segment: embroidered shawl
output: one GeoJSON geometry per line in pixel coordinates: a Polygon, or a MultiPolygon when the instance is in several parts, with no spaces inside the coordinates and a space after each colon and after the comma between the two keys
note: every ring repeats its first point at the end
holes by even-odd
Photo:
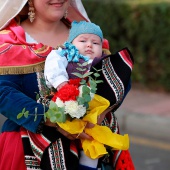
{"type": "Polygon", "coordinates": [[[26,42],[25,33],[22,27],[18,25],[17,24],[13,19],[10,24],[4,30],[0,31],[0,75],[11,74],[24,74],[31,73],[39,71],[42,71],[44,68],[44,63],[47,55],[51,52],[52,48],[52,47],[47,46],[40,43],[36,44],[37,43],[28,43],[26,42]]]}

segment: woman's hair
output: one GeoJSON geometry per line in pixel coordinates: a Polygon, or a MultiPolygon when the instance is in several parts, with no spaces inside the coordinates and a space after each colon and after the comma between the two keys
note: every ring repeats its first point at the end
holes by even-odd
{"type": "Polygon", "coordinates": [[[15,18],[18,23],[20,23],[28,18],[29,7],[28,2],[27,2],[23,8],[15,18]]]}

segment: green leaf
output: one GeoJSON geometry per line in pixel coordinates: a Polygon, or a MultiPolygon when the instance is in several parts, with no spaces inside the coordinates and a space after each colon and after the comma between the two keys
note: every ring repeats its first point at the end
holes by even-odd
{"type": "Polygon", "coordinates": [[[27,118],[28,118],[29,112],[30,111],[26,111],[24,114],[24,117],[27,118]]]}
{"type": "Polygon", "coordinates": [[[92,80],[93,81],[89,81],[90,85],[91,88],[96,87],[97,87],[97,86],[96,82],[92,80]]]}
{"type": "Polygon", "coordinates": [[[17,119],[20,119],[23,115],[22,111],[21,114],[20,112],[17,116],[17,119]]]}
{"type": "Polygon", "coordinates": [[[59,119],[58,117],[57,122],[62,123],[64,123],[66,120],[66,114],[60,114],[59,119]]]}
{"type": "Polygon", "coordinates": [[[83,75],[79,73],[71,73],[74,75],[80,78],[83,78],[83,75]]]}
{"type": "Polygon", "coordinates": [[[98,71],[95,67],[91,67],[97,72],[98,71]]]}
{"type": "Polygon", "coordinates": [[[56,110],[57,106],[55,102],[51,101],[50,100],[49,109],[56,110]]]}
{"type": "Polygon", "coordinates": [[[50,109],[48,109],[48,110],[45,114],[47,118],[50,118],[54,113],[54,111],[50,109]]]}
{"type": "Polygon", "coordinates": [[[97,91],[97,84],[92,84],[91,87],[91,89],[96,89],[97,91]]]}
{"type": "Polygon", "coordinates": [[[23,108],[22,113],[25,113],[26,108],[23,108]]]}
{"type": "Polygon", "coordinates": [[[83,72],[87,70],[86,68],[76,68],[77,70],[83,72]]]}
{"type": "Polygon", "coordinates": [[[90,88],[86,86],[83,86],[82,89],[83,93],[90,93],[90,88]]]}
{"type": "Polygon", "coordinates": [[[84,97],[85,102],[90,102],[91,100],[91,96],[86,94],[84,97]]]}
{"type": "Polygon", "coordinates": [[[90,89],[97,90],[97,86],[95,85],[90,87],[92,88],[90,89]]]}
{"type": "Polygon", "coordinates": [[[89,108],[89,104],[88,103],[84,103],[84,106],[88,109],[89,108]]]}
{"type": "Polygon", "coordinates": [[[90,75],[94,73],[92,72],[88,72],[84,74],[82,78],[88,77],[90,75]]]}
{"type": "Polygon", "coordinates": [[[26,111],[26,108],[23,108],[21,114],[20,112],[17,116],[17,119],[19,119],[23,116],[27,118],[29,114],[29,111],[26,111]]]}
{"type": "Polygon", "coordinates": [[[62,107],[57,108],[59,109],[59,112],[64,113],[65,109],[64,107],[60,108],[62,107]]]}
{"type": "Polygon", "coordinates": [[[81,65],[83,66],[87,66],[88,64],[88,62],[85,62],[81,65]]]}
{"type": "Polygon", "coordinates": [[[36,99],[37,101],[40,97],[40,95],[39,94],[35,92],[36,94],[36,99]]]}
{"type": "Polygon", "coordinates": [[[85,102],[84,98],[80,97],[79,98],[78,96],[77,101],[79,105],[83,105],[85,102]]]}
{"type": "Polygon", "coordinates": [[[96,80],[97,85],[99,83],[103,83],[103,80],[96,80]]]}
{"type": "Polygon", "coordinates": [[[81,85],[85,85],[86,84],[86,80],[82,79],[80,83],[81,85]]]}
{"type": "Polygon", "coordinates": [[[57,118],[55,116],[51,116],[53,117],[50,117],[50,121],[53,123],[56,123],[57,122],[57,118]]]}
{"type": "Polygon", "coordinates": [[[97,89],[91,89],[91,93],[94,93],[95,94],[97,89]]]}
{"type": "Polygon", "coordinates": [[[82,64],[81,63],[77,63],[78,66],[81,67],[82,67],[82,64]]]}
{"type": "Polygon", "coordinates": [[[97,70],[95,67],[91,67],[97,72],[99,72],[103,70],[101,69],[97,70]]]}
{"type": "Polygon", "coordinates": [[[98,73],[94,73],[94,75],[96,78],[101,76],[100,75],[99,73],[98,73]]]}

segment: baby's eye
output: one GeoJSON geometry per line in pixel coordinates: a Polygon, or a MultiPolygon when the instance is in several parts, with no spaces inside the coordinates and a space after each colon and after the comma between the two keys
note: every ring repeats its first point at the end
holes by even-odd
{"type": "Polygon", "coordinates": [[[87,42],[84,40],[80,40],[80,42],[87,42]]]}
{"type": "Polygon", "coordinates": [[[99,45],[101,44],[97,42],[93,42],[93,44],[98,45],[99,45]]]}

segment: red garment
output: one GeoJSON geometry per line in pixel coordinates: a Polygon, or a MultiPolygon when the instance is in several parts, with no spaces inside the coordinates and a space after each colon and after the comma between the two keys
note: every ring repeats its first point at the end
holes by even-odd
{"type": "Polygon", "coordinates": [[[116,170],[135,170],[135,168],[130,154],[128,150],[123,150],[125,151],[115,151],[114,157],[113,158],[113,162],[115,169],[116,170]]]}
{"type": "Polygon", "coordinates": [[[21,137],[20,132],[5,132],[1,134],[0,135],[0,151],[3,151],[1,152],[0,153],[0,170],[26,170],[25,162],[24,158],[24,154],[23,150],[21,137]],[[13,144],[8,144],[8,143],[12,143],[13,144]]]}
{"type": "Polygon", "coordinates": [[[0,31],[0,74],[9,74],[7,73],[13,74],[17,74],[18,72],[25,73],[29,73],[33,72],[38,71],[41,64],[45,61],[46,57],[50,52],[52,49],[52,47],[47,46],[40,43],[36,44],[37,43],[27,43],[25,37],[25,33],[22,27],[18,25],[17,24],[13,19],[10,24],[4,30],[0,31]],[[26,70],[28,71],[23,71],[26,70]]]}

